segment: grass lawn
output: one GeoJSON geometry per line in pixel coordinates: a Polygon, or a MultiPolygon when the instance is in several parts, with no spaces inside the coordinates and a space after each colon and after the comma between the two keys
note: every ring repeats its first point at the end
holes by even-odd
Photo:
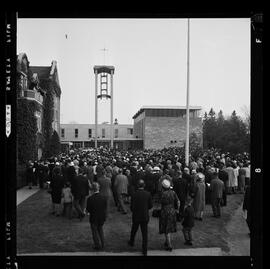
{"type": "MultiPolygon", "coordinates": [[[[17,254],[25,253],[80,252],[91,252],[93,243],[87,215],[81,223],[78,219],[69,220],[63,217],[58,217],[49,214],[51,203],[51,197],[46,190],[40,190],[17,207],[17,254]]],[[[232,214],[239,206],[243,199],[243,195],[238,194],[228,196],[228,203],[227,207],[222,208],[222,219],[212,218],[212,211],[210,205],[206,205],[204,220],[195,222],[195,226],[193,230],[194,248],[211,247],[220,247],[224,251],[228,252],[229,250],[227,242],[228,236],[226,225],[229,221],[232,214]]],[[[141,234],[139,230],[136,236],[134,248],[127,246],[131,228],[131,213],[129,209],[127,216],[120,214],[112,204],[109,216],[104,225],[105,241],[105,251],[112,252],[141,251],[141,234]]],[[[158,219],[151,217],[148,227],[148,250],[155,250],[163,249],[164,235],[158,234],[158,219]]],[[[178,222],[178,231],[172,235],[172,243],[174,248],[190,248],[190,246],[185,246],[182,231],[182,225],[178,222]]]]}

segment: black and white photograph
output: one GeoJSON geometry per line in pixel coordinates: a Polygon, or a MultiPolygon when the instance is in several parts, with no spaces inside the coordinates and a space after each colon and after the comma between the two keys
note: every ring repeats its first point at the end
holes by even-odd
{"type": "Polygon", "coordinates": [[[17,147],[16,178],[16,255],[20,257],[42,256],[189,256],[250,257],[253,232],[251,208],[251,189],[256,179],[252,174],[251,117],[252,22],[250,17],[119,18],[21,18],[18,12],[16,31],[16,143],[17,147]]]}

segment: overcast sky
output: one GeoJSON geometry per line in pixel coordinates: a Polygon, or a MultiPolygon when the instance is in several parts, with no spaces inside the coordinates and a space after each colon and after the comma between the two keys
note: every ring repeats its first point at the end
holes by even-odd
{"type": "MultiPolygon", "coordinates": [[[[187,19],[17,19],[17,53],[26,52],[30,65],[41,66],[49,66],[53,59],[57,61],[61,91],[61,123],[94,123],[94,108],[95,78],[93,69],[94,65],[115,65],[114,84],[114,116],[120,124],[133,124],[132,116],[143,106],[186,106],[187,70],[187,19]],[[105,54],[105,63],[102,48],[109,49],[105,54]]],[[[243,107],[250,107],[250,18],[244,19],[190,19],[190,105],[201,106],[203,111],[208,111],[212,106],[217,113],[221,108],[226,116],[235,110],[239,115],[243,115],[243,107]]],[[[99,103],[99,123],[110,120],[110,102],[102,99],[99,103]]]]}

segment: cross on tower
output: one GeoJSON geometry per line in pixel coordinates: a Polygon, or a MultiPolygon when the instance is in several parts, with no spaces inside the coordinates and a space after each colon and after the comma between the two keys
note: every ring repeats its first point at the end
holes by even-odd
{"type": "Polygon", "coordinates": [[[103,56],[104,62],[104,66],[105,64],[105,52],[109,50],[104,47],[103,49],[100,49],[104,52],[103,56]]]}

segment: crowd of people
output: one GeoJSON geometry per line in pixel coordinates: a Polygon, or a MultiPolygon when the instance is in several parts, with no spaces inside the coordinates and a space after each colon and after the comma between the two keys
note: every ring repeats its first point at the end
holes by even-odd
{"type": "MultiPolygon", "coordinates": [[[[170,234],[176,232],[177,221],[182,222],[185,244],[192,245],[192,228],[195,224],[194,220],[203,221],[203,216],[206,204],[211,204],[214,218],[221,218],[221,207],[227,205],[227,195],[238,193],[244,194],[249,193],[250,177],[250,162],[248,153],[238,154],[223,153],[215,149],[204,150],[195,156],[190,156],[189,165],[186,166],[182,148],[173,147],[160,150],[134,150],[122,151],[104,148],[94,149],[87,149],[72,151],[68,154],[61,154],[45,160],[30,161],[26,171],[26,176],[29,187],[39,184],[39,188],[45,188],[49,182],[49,190],[52,200],[52,209],[51,213],[57,216],[63,215],[70,219],[75,217],[81,220],[88,214],[94,243],[94,250],[104,249],[104,236],[102,228],[110,211],[110,206],[115,206],[120,214],[127,214],[129,205],[132,213],[132,224],[130,240],[127,242],[130,246],[134,245],[135,235],[140,225],[143,241],[142,245],[143,255],[147,255],[147,225],[149,221],[149,211],[154,205],[153,216],[159,216],[159,233],[165,235],[164,248],[171,252],[172,246],[170,234]]],[[[243,209],[249,213],[249,198],[246,194],[243,209]]],[[[247,221],[249,226],[250,217],[247,221]]]]}

